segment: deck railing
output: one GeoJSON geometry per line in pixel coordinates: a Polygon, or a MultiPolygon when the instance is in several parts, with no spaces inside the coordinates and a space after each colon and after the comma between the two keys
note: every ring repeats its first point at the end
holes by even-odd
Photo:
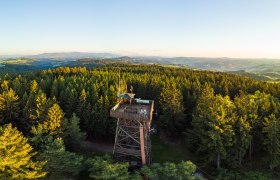
{"type": "Polygon", "coordinates": [[[130,119],[142,121],[149,121],[149,119],[147,115],[145,116],[137,113],[121,112],[117,111],[112,109],[111,111],[110,109],[110,116],[112,117],[124,119],[130,120],[130,119]]]}

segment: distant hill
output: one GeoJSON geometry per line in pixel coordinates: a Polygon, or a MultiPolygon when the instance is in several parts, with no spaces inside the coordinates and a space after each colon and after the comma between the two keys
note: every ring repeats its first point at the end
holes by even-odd
{"type": "Polygon", "coordinates": [[[60,52],[58,53],[45,53],[36,55],[28,56],[26,57],[31,58],[40,59],[44,58],[61,59],[72,59],[89,58],[111,58],[120,57],[120,55],[109,53],[96,53],[78,52],[60,52]]]}
{"type": "Polygon", "coordinates": [[[35,61],[34,59],[26,58],[19,58],[13,59],[15,58],[10,58],[8,59],[7,59],[0,64],[5,65],[17,65],[21,64],[30,65],[35,61]]]}
{"type": "Polygon", "coordinates": [[[22,69],[28,67],[27,69],[44,69],[56,67],[61,66],[80,66],[95,67],[106,64],[116,62],[123,63],[146,64],[152,64],[169,65],[177,67],[188,67],[193,69],[197,69],[217,71],[227,72],[241,75],[249,77],[256,79],[267,81],[276,81],[280,80],[280,59],[248,59],[228,58],[224,57],[218,58],[190,57],[170,57],[148,56],[123,56],[118,54],[108,53],[97,53],[75,52],[63,52],[61,53],[47,53],[23,57],[15,58],[7,58],[1,61],[0,62],[0,68],[4,68],[3,66],[9,65],[10,69],[16,65],[20,65],[20,68],[16,67],[18,71],[18,69],[22,69]]]}

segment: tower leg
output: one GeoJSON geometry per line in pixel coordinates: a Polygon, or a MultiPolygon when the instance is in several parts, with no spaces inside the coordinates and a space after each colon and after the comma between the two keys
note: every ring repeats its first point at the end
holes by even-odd
{"type": "Polygon", "coordinates": [[[141,151],[141,155],[142,165],[145,165],[146,163],[145,147],[144,134],[144,130],[142,124],[140,127],[140,141],[141,151]]]}
{"type": "Polygon", "coordinates": [[[115,140],[113,152],[113,157],[115,155],[115,151],[117,144],[118,139],[119,125],[119,120],[120,120],[118,117],[116,131],[115,140]]]}

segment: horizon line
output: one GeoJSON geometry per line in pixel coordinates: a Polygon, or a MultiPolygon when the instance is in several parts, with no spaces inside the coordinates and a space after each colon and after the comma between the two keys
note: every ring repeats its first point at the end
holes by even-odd
{"type": "Polygon", "coordinates": [[[258,60],[256,59],[263,60],[280,60],[280,57],[240,57],[220,56],[195,56],[177,55],[173,56],[169,55],[159,55],[153,54],[155,55],[149,54],[145,54],[129,52],[130,53],[123,53],[116,51],[42,51],[44,52],[34,53],[29,53],[9,54],[0,54],[0,58],[6,57],[7,59],[10,55],[10,57],[19,58],[23,58],[27,56],[36,56],[46,54],[65,53],[65,54],[70,53],[101,53],[106,53],[118,56],[118,57],[122,57],[126,56],[131,57],[152,57],[171,58],[199,58],[218,59],[248,59],[248,60],[252,59],[258,60]]]}

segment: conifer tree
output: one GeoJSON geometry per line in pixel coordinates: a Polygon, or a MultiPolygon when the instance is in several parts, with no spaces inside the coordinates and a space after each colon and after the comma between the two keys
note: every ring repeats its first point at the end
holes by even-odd
{"type": "Polygon", "coordinates": [[[23,115],[25,119],[35,120],[34,114],[36,113],[35,111],[36,109],[35,94],[31,93],[27,94],[25,91],[24,96],[21,102],[21,106],[23,107],[23,115]]]}
{"type": "Polygon", "coordinates": [[[77,177],[80,171],[81,170],[83,157],[74,153],[65,150],[64,144],[62,138],[58,138],[54,139],[50,136],[45,141],[37,158],[38,160],[45,161],[47,162],[44,168],[44,170],[49,172],[48,174],[48,178],[51,179],[67,179],[77,177]]]}
{"type": "Polygon", "coordinates": [[[5,80],[1,83],[1,87],[2,91],[8,91],[9,89],[9,82],[6,80],[5,80]]]}
{"type": "Polygon", "coordinates": [[[90,178],[97,179],[102,179],[106,180],[113,179],[118,179],[127,180],[131,179],[131,177],[128,171],[128,168],[129,164],[127,163],[113,163],[112,159],[108,156],[105,156],[101,157],[97,156],[93,158],[87,160],[87,165],[89,166],[90,178]]]}
{"type": "Polygon", "coordinates": [[[234,99],[235,109],[236,118],[233,124],[235,134],[233,142],[233,147],[232,152],[233,150],[231,157],[227,160],[229,160],[229,163],[232,167],[237,166],[241,166],[242,161],[248,149],[249,149],[250,143],[252,139],[252,134],[251,130],[252,128],[251,123],[254,118],[255,120],[257,116],[256,113],[256,107],[254,102],[252,100],[250,103],[250,97],[245,95],[242,92],[239,96],[234,99]]]}
{"type": "Polygon", "coordinates": [[[87,113],[91,113],[86,110],[88,104],[87,102],[88,96],[84,88],[81,92],[79,99],[77,110],[77,114],[81,119],[81,126],[83,129],[87,129],[87,125],[88,125],[86,121],[88,121],[88,118],[90,118],[90,114],[87,113]]]}
{"type": "Polygon", "coordinates": [[[43,172],[42,169],[45,163],[46,162],[37,162],[32,160],[32,158],[35,154],[32,147],[28,143],[26,138],[15,128],[13,128],[11,124],[9,124],[2,127],[0,125],[0,179],[37,179],[45,176],[47,172],[43,172]]]}
{"type": "Polygon", "coordinates": [[[47,100],[46,94],[43,93],[39,91],[38,95],[36,97],[36,102],[35,119],[39,122],[41,123],[43,120],[47,119],[48,111],[52,103],[48,98],[47,100]]]}
{"type": "Polygon", "coordinates": [[[35,94],[38,90],[38,84],[36,80],[33,80],[30,85],[30,92],[35,94]]]}
{"type": "Polygon", "coordinates": [[[263,142],[264,145],[269,154],[269,160],[270,168],[273,169],[280,166],[280,119],[275,117],[274,113],[273,115],[272,113],[270,116],[264,119],[264,124],[263,131],[266,135],[266,136],[263,142]]]}
{"type": "Polygon", "coordinates": [[[177,88],[175,83],[171,82],[171,83],[166,84],[161,93],[160,94],[160,101],[159,99],[160,106],[162,110],[162,115],[160,116],[161,124],[167,131],[169,135],[173,134],[178,134],[184,130],[185,129],[184,122],[185,117],[183,103],[183,97],[181,93],[178,88],[177,88]]]}
{"type": "Polygon", "coordinates": [[[50,97],[58,97],[58,84],[57,79],[54,79],[52,83],[52,85],[50,91],[50,97]]]}
{"type": "Polygon", "coordinates": [[[67,98],[68,98],[66,102],[65,107],[66,117],[71,117],[72,113],[77,111],[78,98],[77,98],[78,96],[77,91],[74,89],[67,88],[65,93],[67,98]]]}
{"type": "Polygon", "coordinates": [[[9,89],[8,91],[4,91],[1,95],[0,93],[0,123],[11,122],[17,120],[19,111],[19,106],[18,102],[19,98],[15,93],[13,89],[9,89]]]}
{"type": "Polygon", "coordinates": [[[64,113],[63,112],[58,104],[53,104],[53,106],[49,109],[48,113],[48,117],[46,121],[43,124],[44,129],[52,135],[56,135],[60,133],[61,127],[61,122],[64,117],[64,113]]]}
{"type": "Polygon", "coordinates": [[[14,89],[17,95],[18,94],[20,96],[22,96],[24,92],[23,88],[22,90],[22,85],[20,79],[21,79],[19,75],[15,80],[12,81],[12,89],[14,89]]]}
{"type": "Polygon", "coordinates": [[[234,121],[235,117],[234,112],[234,104],[230,100],[228,96],[224,97],[220,95],[214,95],[213,89],[207,87],[202,93],[197,105],[192,123],[195,133],[201,141],[199,146],[201,151],[208,153],[208,158],[210,162],[216,160],[217,168],[220,168],[220,163],[222,158],[227,158],[229,149],[232,145],[233,141],[234,131],[232,125],[234,121]]]}
{"type": "Polygon", "coordinates": [[[167,162],[161,165],[161,164],[154,163],[149,166],[143,166],[140,171],[146,177],[152,179],[168,180],[172,179],[179,180],[183,180],[188,179],[186,180],[191,180],[195,179],[195,177],[193,173],[196,171],[196,165],[194,164],[190,161],[183,161],[177,164],[168,162],[167,162]]]}
{"type": "Polygon", "coordinates": [[[68,147],[70,149],[78,149],[81,145],[82,142],[85,138],[86,134],[82,132],[81,131],[79,125],[80,120],[76,115],[74,112],[72,116],[69,120],[65,119],[63,121],[62,126],[63,136],[62,134],[66,147],[68,147]]]}

